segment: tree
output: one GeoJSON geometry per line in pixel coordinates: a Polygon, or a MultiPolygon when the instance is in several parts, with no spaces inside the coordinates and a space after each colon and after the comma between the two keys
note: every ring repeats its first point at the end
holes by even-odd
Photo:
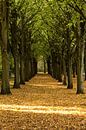
{"type": "Polygon", "coordinates": [[[0,29],[1,43],[2,60],[2,81],[1,90],[1,94],[8,94],[12,93],[10,92],[9,77],[9,70],[8,55],[7,51],[8,41],[8,29],[9,15],[9,1],[7,0],[3,1],[5,0],[2,0],[0,4],[1,4],[1,14],[0,29]]]}
{"type": "Polygon", "coordinates": [[[10,20],[11,20],[10,24],[11,38],[11,44],[10,44],[12,55],[13,53],[14,63],[14,87],[12,88],[20,88],[20,66],[19,68],[20,63],[19,65],[20,60],[19,55],[19,47],[18,34],[18,30],[17,23],[18,17],[17,8],[15,4],[15,3],[14,1],[11,5],[11,11],[10,20]]]}

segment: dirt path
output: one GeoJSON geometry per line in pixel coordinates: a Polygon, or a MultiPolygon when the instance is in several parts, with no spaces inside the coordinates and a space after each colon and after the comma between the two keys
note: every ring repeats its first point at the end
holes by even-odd
{"type": "Polygon", "coordinates": [[[37,75],[23,86],[21,86],[21,89],[12,89],[12,95],[8,96],[4,96],[0,95],[0,124],[1,130],[67,130],[86,130],[86,94],[82,95],[77,95],[75,94],[76,90],[76,79],[72,80],[74,81],[74,89],[72,90],[67,90],[65,86],[55,80],[50,76],[45,74],[46,75],[37,75]]]}

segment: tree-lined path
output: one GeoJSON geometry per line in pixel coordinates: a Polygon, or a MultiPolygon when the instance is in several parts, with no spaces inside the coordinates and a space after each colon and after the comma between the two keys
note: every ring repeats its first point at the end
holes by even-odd
{"type": "MultiPolygon", "coordinates": [[[[72,130],[85,130],[86,128],[86,94],[82,95],[76,95],[75,92],[75,88],[72,90],[71,91],[66,89],[66,86],[54,79],[49,75],[47,74],[37,74],[36,76],[32,78],[29,82],[26,82],[26,85],[22,85],[21,88],[22,89],[12,89],[12,95],[6,96],[0,96],[0,103],[1,101],[0,108],[0,126],[2,130],[28,130],[67,130],[65,129],[72,130]]],[[[73,81],[75,87],[76,84],[76,79],[74,77],[73,81]]],[[[11,84],[12,86],[12,81],[11,84]]]]}
{"type": "Polygon", "coordinates": [[[86,0],[0,0],[0,126],[2,130],[19,130],[23,129],[28,130],[40,129],[47,130],[70,129],[77,130],[86,130],[86,81],[86,0]],[[45,74],[37,74],[42,71],[45,74]]]}

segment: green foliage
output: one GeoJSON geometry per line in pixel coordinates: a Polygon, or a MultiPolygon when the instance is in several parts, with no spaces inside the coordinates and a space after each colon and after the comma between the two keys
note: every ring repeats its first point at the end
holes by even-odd
{"type": "Polygon", "coordinates": [[[17,17],[17,27],[19,32],[18,35],[20,35],[19,37],[21,37],[22,29],[21,31],[21,26],[22,20],[23,18],[23,32],[27,34],[27,38],[26,41],[31,43],[31,47],[33,55],[37,58],[41,55],[46,58],[51,55],[51,52],[55,52],[56,54],[60,53],[58,54],[62,53],[63,48],[65,48],[65,54],[67,51],[68,45],[66,44],[67,42],[67,29],[69,29],[70,40],[70,44],[71,54],[75,44],[75,40],[74,27],[75,29],[78,22],[79,24],[80,20],[80,15],[82,18],[81,22],[83,23],[86,19],[86,2],[83,0],[68,0],[62,1],[64,0],[59,1],[55,0],[43,0],[45,1],[39,0],[12,0],[13,2],[11,6],[11,8],[15,8],[16,9],[17,17]],[[31,38],[30,40],[28,33],[30,29],[31,33],[31,38]]]}

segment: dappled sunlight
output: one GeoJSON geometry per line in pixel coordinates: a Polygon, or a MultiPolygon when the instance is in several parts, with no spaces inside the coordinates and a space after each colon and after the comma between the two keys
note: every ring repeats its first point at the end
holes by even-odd
{"type": "MultiPolygon", "coordinates": [[[[76,83],[74,83],[74,89],[71,90],[67,89],[67,86],[65,86],[61,83],[54,79],[49,75],[45,74],[37,74],[36,76],[32,78],[29,82],[26,82],[26,85],[21,85],[21,89],[11,89],[12,93],[13,94],[8,96],[6,95],[5,94],[4,99],[2,95],[0,97],[0,103],[3,104],[8,104],[23,105],[23,104],[27,106],[56,106],[69,107],[76,106],[81,108],[85,108],[86,110],[86,94],[80,95],[76,95],[76,83]]],[[[73,80],[76,81],[76,79],[73,80]]],[[[85,90],[86,92],[86,89],[85,90]]]]}
{"type": "Polygon", "coordinates": [[[0,110],[6,110],[13,111],[22,112],[26,112],[41,113],[45,113],[54,114],[52,113],[57,114],[66,114],[71,115],[69,114],[76,115],[81,115],[86,116],[86,109],[77,107],[69,107],[55,106],[57,107],[51,106],[28,106],[24,105],[26,106],[22,105],[10,105],[0,104],[0,110]]]}
{"type": "MultiPolygon", "coordinates": [[[[76,83],[76,79],[74,79],[74,89],[71,90],[67,89],[67,86],[65,86],[61,83],[54,79],[49,75],[45,74],[40,74],[33,77],[28,83],[27,81],[25,85],[21,85],[21,89],[11,89],[12,93],[12,95],[4,95],[4,99],[2,94],[1,96],[0,94],[0,121],[4,130],[14,130],[19,130],[24,128],[24,130],[28,130],[28,128],[31,130],[33,130],[36,124],[36,126],[37,130],[39,125],[39,129],[44,128],[44,129],[49,128],[49,130],[52,129],[56,128],[55,130],[59,130],[58,128],[60,128],[62,126],[61,130],[65,130],[67,125],[69,129],[70,128],[74,125],[73,130],[76,128],[79,130],[79,129],[82,124],[82,128],[85,128],[86,125],[84,125],[86,122],[86,94],[80,95],[76,95],[76,89],[75,91],[76,83]],[[63,129],[63,126],[65,126],[65,129],[63,129]],[[80,123],[80,127],[79,125],[80,123]]],[[[14,83],[12,82],[11,82],[12,84],[14,83]]]]}
{"type": "MultiPolygon", "coordinates": [[[[57,86],[57,84],[29,84],[29,86],[42,87],[53,88],[51,89],[55,88],[56,90],[57,86]]],[[[62,87],[63,86],[58,86],[58,87],[62,87]]]]}

